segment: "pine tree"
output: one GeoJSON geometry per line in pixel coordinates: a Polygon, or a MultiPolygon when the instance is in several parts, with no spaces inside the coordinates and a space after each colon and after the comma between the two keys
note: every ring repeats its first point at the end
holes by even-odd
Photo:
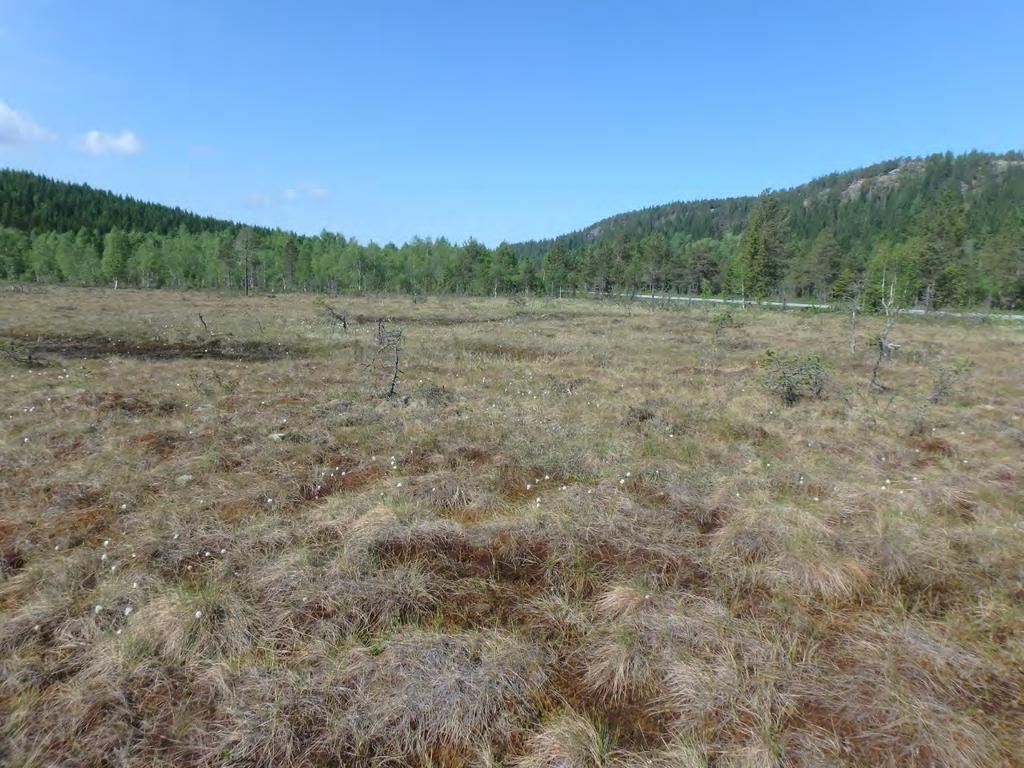
{"type": "Polygon", "coordinates": [[[556,241],[543,258],[541,268],[541,273],[545,291],[550,295],[558,295],[561,291],[567,285],[571,266],[567,247],[562,241],[556,241]]]}
{"type": "Polygon", "coordinates": [[[518,264],[514,250],[507,242],[502,242],[494,251],[491,263],[491,277],[493,284],[493,292],[496,296],[500,292],[515,290],[518,280],[518,264]]]}
{"type": "Polygon", "coordinates": [[[766,191],[760,196],[743,233],[739,255],[746,284],[743,291],[756,298],[765,298],[777,290],[788,256],[788,219],[778,199],[766,191]]]}
{"type": "Polygon", "coordinates": [[[786,279],[789,292],[798,297],[812,296],[824,301],[827,297],[831,286],[840,268],[842,253],[839,245],[830,229],[825,229],[817,236],[812,244],[803,254],[792,261],[786,279]]]}
{"type": "Polygon", "coordinates": [[[949,266],[959,266],[966,227],[966,221],[963,203],[958,194],[951,189],[947,188],[934,206],[924,214],[922,226],[923,234],[923,242],[919,257],[918,267],[923,290],[923,300],[926,308],[930,308],[936,303],[940,303],[949,297],[936,296],[940,279],[949,266]]]}

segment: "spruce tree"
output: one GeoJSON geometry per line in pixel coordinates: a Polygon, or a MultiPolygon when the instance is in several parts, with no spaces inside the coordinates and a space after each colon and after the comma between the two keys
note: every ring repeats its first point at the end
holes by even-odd
{"type": "Polygon", "coordinates": [[[739,256],[746,284],[743,292],[759,299],[769,296],[777,290],[788,256],[788,243],[789,229],[788,218],[777,197],[766,191],[761,194],[747,223],[742,237],[739,256]]]}

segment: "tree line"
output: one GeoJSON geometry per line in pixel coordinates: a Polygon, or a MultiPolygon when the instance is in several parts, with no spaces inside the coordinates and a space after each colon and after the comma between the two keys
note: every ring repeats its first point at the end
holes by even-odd
{"type": "Polygon", "coordinates": [[[988,306],[1024,308],[1024,155],[970,153],[894,161],[847,174],[834,174],[793,189],[728,200],[673,204],[614,217],[589,229],[547,241],[487,246],[474,240],[458,244],[443,239],[416,238],[402,245],[365,243],[326,231],[314,236],[243,226],[18,172],[0,172],[0,275],[9,280],[225,290],[490,294],[670,293],[736,296],[754,299],[781,297],[834,301],[857,297],[867,306],[878,303],[883,280],[897,285],[901,304],[931,307],[988,306]]]}

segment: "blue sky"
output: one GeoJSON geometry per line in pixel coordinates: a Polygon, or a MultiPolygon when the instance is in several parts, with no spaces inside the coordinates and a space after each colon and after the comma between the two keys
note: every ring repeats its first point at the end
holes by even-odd
{"type": "Polygon", "coordinates": [[[999,151],[1024,148],[1024,3],[1018,2],[541,2],[199,2],[0,0],[0,166],[23,168],[213,215],[312,233],[325,228],[367,240],[400,242],[414,235],[482,239],[487,244],[560,234],[618,212],[674,200],[753,193],[896,156],[976,149],[999,151]]]}

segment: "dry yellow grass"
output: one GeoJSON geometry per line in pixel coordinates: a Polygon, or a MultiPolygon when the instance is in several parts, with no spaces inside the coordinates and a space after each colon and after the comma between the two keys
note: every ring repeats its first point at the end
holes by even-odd
{"type": "Polygon", "coordinates": [[[1024,766],[1024,330],[1009,324],[903,318],[892,335],[901,348],[882,368],[883,393],[868,391],[877,319],[864,318],[858,354],[849,355],[846,319],[832,315],[543,300],[340,298],[350,329],[328,322],[313,296],[252,297],[39,288],[0,299],[2,426],[0,433],[0,762],[11,765],[803,766],[1024,766]],[[764,352],[822,354],[834,380],[824,397],[787,406],[762,385],[764,352]],[[389,373],[376,351],[377,319],[404,330],[398,398],[381,398],[389,373]],[[966,358],[975,363],[967,377],[947,373],[966,358]]]}

